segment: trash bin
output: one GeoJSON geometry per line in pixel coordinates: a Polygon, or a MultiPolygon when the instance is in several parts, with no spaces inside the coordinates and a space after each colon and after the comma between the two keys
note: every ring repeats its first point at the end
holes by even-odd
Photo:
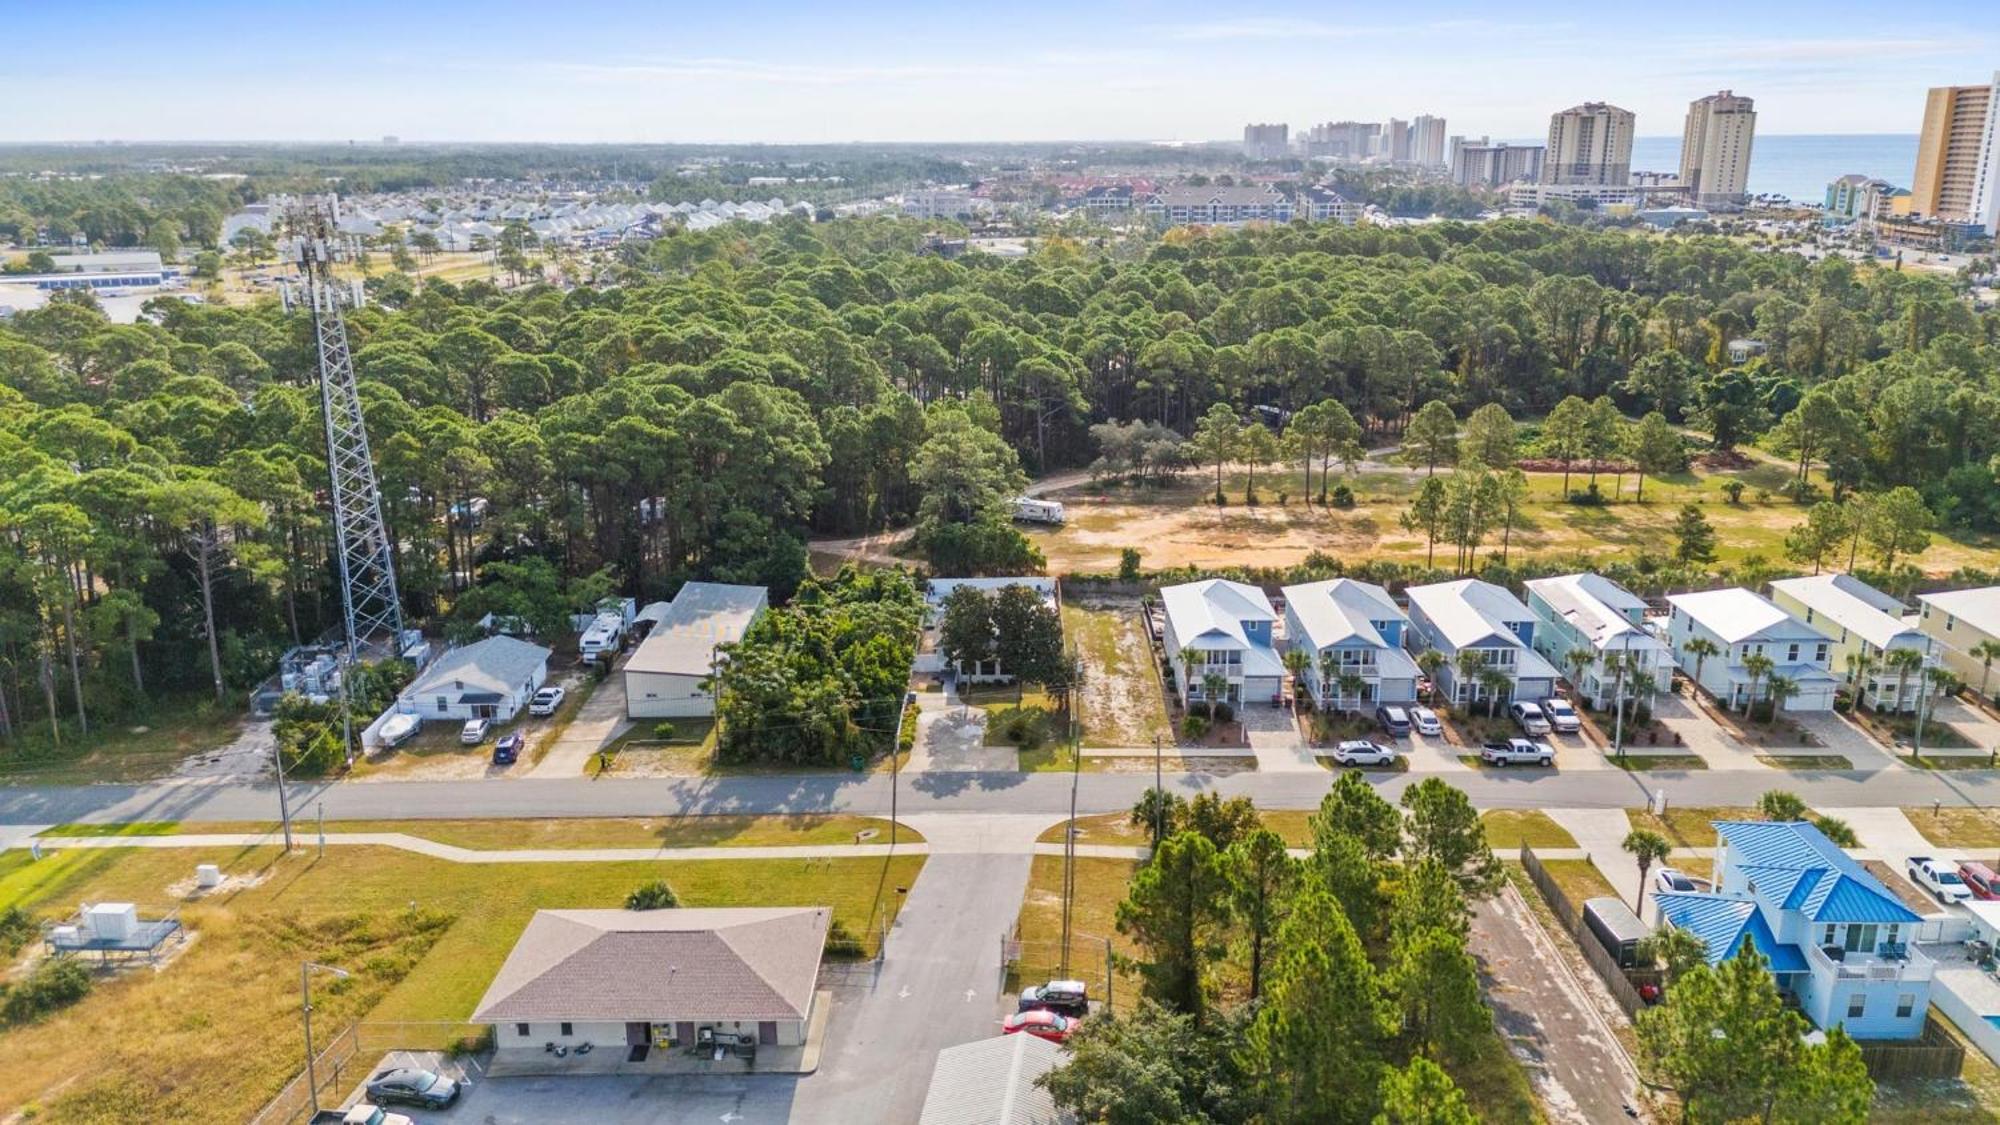
{"type": "Polygon", "coordinates": [[[865,767],[865,757],[857,752],[850,757],[849,764],[851,769],[856,772],[861,772],[865,767]]]}

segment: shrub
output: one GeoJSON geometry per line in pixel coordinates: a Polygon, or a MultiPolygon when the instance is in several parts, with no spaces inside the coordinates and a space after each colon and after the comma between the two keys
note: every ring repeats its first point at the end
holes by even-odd
{"type": "Polygon", "coordinates": [[[1288,492],[1280,490],[1278,494],[1278,504],[1282,507],[1287,506],[1288,502],[1288,492]]]}
{"type": "Polygon", "coordinates": [[[865,946],[859,937],[855,936],[842,920],[835,919],[830,923],[824,947],[826,956],[847,959],[858,959],[866,956],[865,946]]]}
{"type": "Polygon", "coordinates": [[[1572,492],[1569,497],[1569,502],[1575,505],[1590,507],[1603,506],[1607,502],[1599,486],[1594,481],[1586,489],[1572,492]]]}
{"type": "Polygon", "coordinates": [[[1189,714],[1183,718],[1181,730],[1184,737],[1193,740],[1198,740],[1207,734],[1209,724],[1207,720],[1198,714],[1189,714]]]}
{"type": "Polygon", "coordinates": [[[1859,847],[1858,840],[1852,828],[1843,820],[1830,816],[1817,816],[1812,823],[1835,845],[1844,848],[1859,847]]]}
{"type": "Polygon", "coordinates": [[[899,753],[909,753],[913,748],[916,737],[920,708],[916,703],[909,703],[904,709],[897,747],[899,753]]]}
{"type": "Polygon", "coordinates": [[[1347,484],[1343,483],[1335,486],[1330,495],[1331,506],[1341,509],[1351,509],[1355,507],[1356,499],[1354,492],[1347,484]]]}
{"type": "Polygon", "coordinates": [[[1730,504],[1739,504],[1746,485],[1741,480],[1731,480],[1723,484],[1722,489],[1730,504]]]}
{"type": "Polygon", "coordinates": [[[638,911],[673,908],[679,905],[677,895],[665,880],[655,880],[639,887],[629,894],[625,903],[626,909],[638,911]]]}
{"type": "Polygon", "coordinates": [[[1213,707],[1213,721],[1220,723],[1226,723],[1234,720],[1234,709],[1228,702],[1217,702],[1213,707]]]}
{"type": "Polygon", "coordinates": [[[66,957],[42,961],[25,978],[9,987],[0,996],[0,1023],[11,1026],[33,1022],[78,1002],[91,991],[93,981],[88,969],[80,962],[66,957]]]}
{"type": "Polygon", "coordinates": [[[655,739],[661,741],[672,741],[676,735],[676,729],[672,721],[662,721],[654,725],[652,733],[655,739]]]}
{"type": "Polygon", "coordinates": [[[0,956],[10,958],[18,954],[40,931],[34,918],[17,905],[0,912],[0,956]]]}
{"type": "Polygon", "coordinates": [[[1131,583],[1139,580],[1141,572],[1141,552],[1136,548],[1128,547],[1121,550],[1118,573],[1118,577],[1121,582],[1131,583]]]}

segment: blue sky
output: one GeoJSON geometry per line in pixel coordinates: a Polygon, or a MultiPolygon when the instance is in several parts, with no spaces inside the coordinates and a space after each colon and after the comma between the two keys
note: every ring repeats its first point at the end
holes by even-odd
{"type": "Polygon", "coordinates": [[[408,140],[725,141],[1209,139],[1236,135],[1246,120],[1311,121],[1444,114],[1452,133],[1539,136],[1551,111],[1583,100],[1607,100],[1638,112],[1641,135],[1676,134],[1688,100],[1727,86],[1758,99],[1760,133],[1916,132],[1925,86],[1985,81],[2000,64],[2000,28],[1985,0],[1746,1],[1721,9],[1546,0],[1421,3],[1159,3],[1134,0],[952,4],[851,0],[847,3],[643,3],[632,0],[429,2],[246,0],[0,0],[11,48],[0,63],[0,140],[367,139],[394,133],[408,140]]]}

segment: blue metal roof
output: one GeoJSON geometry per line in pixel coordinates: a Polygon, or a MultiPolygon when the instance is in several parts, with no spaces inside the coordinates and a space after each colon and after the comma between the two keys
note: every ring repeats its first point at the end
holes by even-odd
{"type": "Polygon", "coordinates": [[[1798,911],[1811,921],[1825,923],[1878,922],[1917,922],[1921,918],[1813,825],[1805,822],[1715,821],[1714,826],[1725,843],[1734,864],[1747,876],[1757,899],[1771,909],[1798,911]]]}
{"type": "Polygon", "coordinates": [[[1709,964],[1715,964],[1734,956],[1747,935],[1756,950],[1767,960],[1773,973],[1802,972],[1808,968],[1804,956],[1795,945],[1780,943],[1765,922],[1756,902],[1717,894],[1696,892],[1659,894],[1655,900],[1664,922],[1693,934],[1705,943],[1709,964]]]}

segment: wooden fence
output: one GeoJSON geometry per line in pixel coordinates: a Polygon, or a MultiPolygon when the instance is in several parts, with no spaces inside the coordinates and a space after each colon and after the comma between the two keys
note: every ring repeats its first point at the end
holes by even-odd
{"type": "Polygon", "coordinates": [[[1922,1035],[1915,1041],[1866,1041],[1858,1043],[1865,1064],[1871,1077],[1876,1081],[1918,1079],[1947,1079],[1960,1077],[1965,1053],[1962,1044],[1941,1026],[1934,1013],[1927,1016],[1922,1035]]]}
{"type": "Polygon", "coordinates": [[[1538,892],[1581,951],[1585,959],[1603,982],[1612,997],[1629,1018],[1636,1019],[1637,1013],[1647,1005],[1638,992],[1638,984],[1657,983],[1657,973],[1635,973],[1619,966],[1615,958],[1587,928],[1580,908],[1571,902],[1561,888],[1546,871],[1532,849],[1523,843],[1518,858],[1538,892]]]}

